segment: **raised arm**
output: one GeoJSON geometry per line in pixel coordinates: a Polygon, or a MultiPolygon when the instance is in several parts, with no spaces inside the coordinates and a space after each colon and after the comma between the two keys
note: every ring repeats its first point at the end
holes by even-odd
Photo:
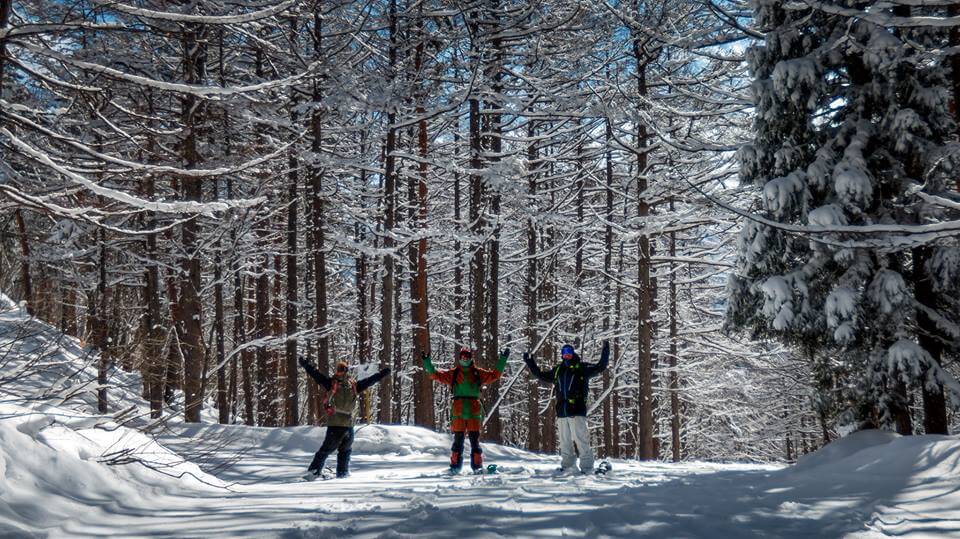
{"type": "Polygon", "coordinates": [[[423,366],[424,370],[432,380],[433,380],[446,385],[452,385],[453,381],[453,375],[455,370],[453,369],[442,371],[438,371],[432,363],[431,358],[426,354],[422,354],[421,358],[423,362],[423,366]]]}
{"type": "Polygon", "coordinates": [[[607,368],[609,361],[609,341],[604,341],[599,362],[594,364],[585,364],[585,376],[590,377],[600,373],[607,368]]]}
{"type": "Polygon", "coordinates": [[[480,376],[480,383],[483,385],[489,384],[500,378],[506,366],[510,351],[509,348],[502,350],[499,356],[498,361],[493,370],[481,369],[477,369],[480,376]]]}
{"type": "Polygon", "coordinates": [[[544,383],[550,384],[554,383],[550,374],[544,372],[538,367],[534,359],[530,357],[529,353],[525,352],[523,355],[524,362],[535,378],[544,383]]]}
{"type": "Polygon", "coordinates": [[[390,373],[390,368],[386,367],[380,371],[368,377],[361,380],[357,381],[357,391],[361,392],[367,389],[377,383],[383,378],[390,373]]]}
{"type": "Polygon", "coordinates": [[[332,383],[330,378],[317,370],[308,362],[302,358],[298,358],[299,363],[309,376],[315,380],[315,382],[328,391],[332,388],[332,383]]]}

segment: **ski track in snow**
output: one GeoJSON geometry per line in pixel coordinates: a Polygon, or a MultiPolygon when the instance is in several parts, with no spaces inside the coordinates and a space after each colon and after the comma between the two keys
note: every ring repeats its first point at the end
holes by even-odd
{"type": "MultiPolygon", "coordinates": [[[[614,471],[608,476],[553,477],[559,458],[485,443],[485,461],[502,466],[502,474],[447,476],[445,469],[452,436],[414,427],[369,425],[358,427],[350,478],[302,483],[300,477],[325,433],[318,427],[268,428],[212,424],[188,425],[172,420],[156,441],[136,430],[93,414],[95,403],[95,368],[78,343],[27,317],[0,294],[0,537],[396,537],[764,537],[804,538],[815,537],[960,537],[960,438],[953,436],[904,437],[872,430],[856,433],[804,458],[795,466],[692,462],[678,464],[613,460],[614,471]],[[130,448],[162,473],[138,463],[110,467],[100,462],[103,454],[130,448]],[[65,402],[48,397],[72,395],[80,386],[85,388],[65,402]]],[[[113,410],[132,405],[145,411],[136,376],[118,371],[111,377],[113,410]]],[[[335,454],[326,465],[335,466],[335,454]]]]}

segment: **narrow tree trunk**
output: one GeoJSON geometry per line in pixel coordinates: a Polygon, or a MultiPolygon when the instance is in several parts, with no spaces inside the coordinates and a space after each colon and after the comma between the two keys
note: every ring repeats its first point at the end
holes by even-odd
{"type": "MultiPolygon", "coordinates": [[[[651,249],[649,235],[644,231],[639,238],[638,291],[639,382],[638,409],[638,429],[639,459],[646,460],[657,458],[654,442],[654,424],[653,411],[654,401],[652,387],[653,366],[652,351],[652,324],[651,315],[653,299],[651,276],[651,249]]],[[[647,143],[648,133],[646,125],[642,122],[637,123],[637,158],[638,212],[642,227],[646,227],[645,218],[650,215],[649,206],[644,194],[647,188],[647,155],[645,150],[647,143]]],[[[647,94],[645,60],[639,39],[634,42],[634,51],[637,62],[637,81],[638,95],[642,100],[647,94]]]]}
{"type": "MultiPolygon", "coordinates": [[[[677,294],[674,257],[676,257],[676,232],[672,230],[669,234],[670,280],[669,285],[669,334],[670,338],[669,347],[669,360],[670,374],[669,378],[671,417],[671,437],[672,457],[674,462],[681,461],[680,430],[681,424],[679,398],[679,375],[677,370],[678,360],[678,317],[677,294]]],[[[674,201],[671,197],[670,204],[670,212],[674,212],[674,201]]]]}
{"type": "MultiPolygon", "coordinates": [[[[286,261],[286,308],[285,377],[284,414],[286,426],[294,426],[299,424],[299,400],[297,351],[298,347],[296,336],[298,329],[298,272],[297,259],[298,241],[297,237],[299,200],[298,191],[298,160],[295,152],[291,151],[289,159],[288,207],[286,241],[287,246],[286,261]]],[[[296,126],[298,122],[296,112],[292,112],[291,124],[296,126]]],[[[295,111],[297,102],[294,98],[291,106],[295,111]]]]}
{"type": "Polygon", "coordinates": [[[90,321],[92,327],[93,343],[99,354],[98,369],[98,385],[97,396],[99,413],[104,414],[108,413],[108,393],[107,389],[109,364],[110,366],[107,315],[108,304],[107,291],[107,256],[105,230],[99,229],[99,251],[97,267],[98,275],[96,294],[94,299],[91,303],[90,321]]]}
{"type": "Polygon", "coordinates": [[[23,289],[23,296],[27,312],[31,316],[35,315],[33,287],[31,278],[30,261],[30,252],[28,239],[24,220],[20,209],[17,209],[14,214],[18,229],[21,254],[21,278],[23,289]]]}
{"type": "MultiPolygon", "coordinates": [[[[610,324],[610,300],[612,293],[612,282],[613,230],[612,226],[613,216],[613,172],[612,149],[612,129],[609,119],[605,119],[605,139],[606,149],[605,153],[606,191],[606,221],[604,237],[604,309],[603,330],[604,334],[608,339],[610,324]]],[[[616,384],[616,378],[611,379],[611,368],[603,370],[602,379],[605,397],[603,404],[603,452],[606,457],[613,455],[613,447],[614,441],[612,429],[612,423],[615,419],[612,415],[612,403],[616,397],[616,391],[610,389],[611,383],[616,384]]]]}
{"type": "MultiPolygon", "coordinates": [[[[184,255],[181,267],[180,304],[181,324],[184,332],[180,344],[181,353],[184,359],[184,414],[186,422],[199,422],[203,397],[201,393],[204,356],[202,336],[201,265],[198,250],[199,223],[197,217],[186,221],[181,228],[184,255]]],[[[183,35],[183,46],[185,77],[187,84],[203,84],[205,77],[206,50],[204,26],[196,24],[188,24],[183,35]]],[[[198,149],[201,107],[195,96],[187,94],[182,97],[182,112],[185,135],[183,143],[183,158],[188,169],[196,168],[202,162],[198,149]]],[[[202,184],[199,178],[182,178],[184,200],[198,203],[202,198],[202,184]]]]}
{"type": "MultiPolygon", "coordinates": [[[[428,321],[427,266],[426,262],[427,242],[426,236],[427,226],[428,133],[424,100],[424,90],[418,98],[416,113],[420,118],[418,125],[419,177],[416,188],[416,199],[417,205],[416,226],[420,233],[415,252],[415,276],[411,283],[411,315],[413,327],[414,361],[419,361],[421,354],[430,354],[430,335],[428,321]]],[[[429,428],[435,428],[433,393],[433,382],[422,369],[417,369],[414,376],[415,396],[415,424],[429,428]]],[[[422,80],[426,37],[423,31],[423,8],[421,3],[419,9],[420,39],[416,49],[415,70],[422,80]]]]}
{"type": "MultiPolygon", "coordinates": [[[[384,152],[385,167],[383,193],[384,202],[383,231],[384,269],[381,290],[381,337],[380,368],[390,367],[393,347],[394,288],[395,284],[393,251],[395,244],[393,233],[396,215],[395,203],[396,191],[396,159],[394,154],[396,147],[395,111],[392,105],[388,105],[387,120],[387,131],[384,152]]],[[[393,381],[391,376],[380,382],[379,422],[390,423],[400,419],[391,415],[392,409],[393,381]]],[[[389,33],[390,45],[388,54],[391,81],[397,60],[397,25],[396,21],[397,13],[396,0],[391,0],[389,8],[389,33]]]]}
{"type": "MultiPolygon", "coordinates": [[[[162,344],[160,290],[160,274],[157,259],[157,234],[151,233],[146,236],[146,254],[147,262],[144,274],[144,310],[143,314],[144,356],[145,366],[143,370],[148,400],[150,404],[151,418],[156,419],[161,417],[163,404],[163,379],[165,362],[162,356],[162,344]]],[[[145,198],[152,200],[155,195],[155,187],[153,178],[146,174],[143,181],[145,198]]],[[[156,228],[156,217],[151,211],[147,217],[147,228],[156,228]]]]}
{"type": "MultiPolygon", "coordinates": [[[[256,367],[257,373],[256,384],[257,406],[257,425],[262,426],[272,426],[275,418],[272,413],[271,392],[271,386],[275,385],[276,381],[270,368],[270,351],[261,343],[256,346],[256,367]]],[[[264,255],[263,265],[256,280],[256,295],[255,306],[256,320],[254,339],[261,340],[266,338],[270,335],[269,282],[268,272],[271,265],[271,255],[264,255]]],[[[264,222],[263,226],[267,226],[264,222]]]]}
{"type": "MultiPolygon", "coordinates": [[[[328,300],[325,236],[326,221],[324,213],[323,194],[323,169],[321,164],[313,163],[310,170],[312,204],[311,215],[314,268],[315,313],[316,319],[315,330],[321,332],[317,341],[317,366],[320,372],[328,374],[330,366],[330,334],[328,326],[328,300]]],[[[314,108],[311,118],[312,152],[316,159],[323,153],[323,140],[322,125],[324,109],[322,104],[323,92],[323,79],[314,82],[312,99],[314,108]]],[[[323,3],[317,0],[314,5],[314,50],[315,60],[319,61],[323,59],[322,11],[323,3]]],[[[320,402],[312,404],[318,409],[318,419],[322,419],[322,414],[319,414],[320,402]]],[[[319,389],[316,393],[318,401],[323,398],[319,389]]]]}
{"type": "MultiPolygon", "coordinates": [[[[914,295],[918,306],[916,313],[919,345],[928,352],[938,367],[941,363],[943,348],[943,341],[936,323],[928,313],[936,310],[936,293],[933,288],[933,283],[926,269],[926,264],[930,257],[930,247],[913,248],[913,269],[914,295]]],[[[945,395],[941,384],[926,382],[922,388],[924,417],[923,422],[925,434],[949,434],[945,395]]]]}
{"type": "MultiPolygon", "coordinates": [[[[223,286],[222,256],[221,251],[222,247],[219,238],[215,246],[214,271],[214,317],[216,346],[218,422],[222,424],[230,424],[230,406],[228,398],[228,394],[225,359],[225,334],[223,286]]],[[[215,199],[219,194],[219,178],[215,183],[215,199]]]]}
{"type": "MultiPolygon", "coordinates": [[[[241,352],[241,368],[243,372],[243,387],[245,398],[245,424],[252,426],[256,424],[256,409],[259,384],[256,383],[254,361],[259,352],[249,348],[244,348],[241,352]]],[[[245,340],[247,336],[257,336],[257,309],[256,292],[257,286],[251,281],[255,281],[254,277],[249,277],[246,283],[245,292],[247,305],[254,303],[254,314],[244,317],[241,312],[240,320],[245,328],[245,340]]],[[[248,310],[245,306],[244,311],[248,310]]]]}
{"type": "MultiPolygon", "coordinates": [[[[526,322],[527,350],[532,353],[532,358],[536,361],[539,354],[533,351],[538,342],[538,288],[537,235],[536,218],[538,213],[537,194],[538,170],[540,165],[537,144],[534,140],[536,133],[535,121],[529,120],[527,137],[530,141],[527,150],[528,165],[529,169],[527,192],[528,197],[527,246],[527,270],[524,297],[527,309],[526,322]]],[[[539,387],[539,381],[528,371],[527,376],[527,405],[528,415],[527,430],[528,442],[527,446],[530,451],[538,451],[540,446],[539,387]]]]}

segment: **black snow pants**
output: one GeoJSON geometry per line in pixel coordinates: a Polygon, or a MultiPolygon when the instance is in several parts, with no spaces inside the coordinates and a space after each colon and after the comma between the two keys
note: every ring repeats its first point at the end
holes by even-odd
{"type": "Polygon", "coordinates": [[[327,429],[325,438],[320,448],[316,453],[308,469],[312,471],[316,470],[318,473],[322,470],[328,456],[335,450],[337,451],[337,469],[336,473],[337,477],[344,477],[348,475],[349,471],[349,463],[354,437],[354,427],[330,426],[327,429]]]}
{"type": "MultiPolygon", "coordinates": [[[[454,441],[451,450],[451,467],[458,469],[462,466],[465,437],[465,431],[454,432],[454,441]]],[[[476,470],[482,467],[482,451],[480,447],[478,431],[469,431],[468,433],[471,445],[471,469],[476,470]]]]}

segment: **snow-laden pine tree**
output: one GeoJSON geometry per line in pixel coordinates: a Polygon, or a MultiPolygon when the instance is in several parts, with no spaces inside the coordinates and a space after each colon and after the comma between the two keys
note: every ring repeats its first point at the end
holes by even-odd
{"type": "Polygon", "coordinates": [[[942,36],[927,30],[904,31],[862,18],[847,17],[819,4],[815,7],[760,0],[754,3],[758,26],[766,33],[764,43],[749,52],[756,109],[755,140],[741,149],[741,179],[762,189],[760,216],[746,223],[740,239],[737,272],[731,280],[728,325],[797,344],[814,363],[821,393],[816,396],[822,412],[849,412],[863,424],[895,425],[901,433],[913,432],[908,401],[912,389],[924,393],[926,432],[946,431],[943,385],[950,382],[938,362],[944,343],[956,343],[955,318],[938,303],[932,289],[944,290],[946,276],[956,271],[954,247],[923,243],[927,239],[908,235],[904,226],[931,223],[943,217],[927,202],[929,195],[942,194],[953,163],[947,147],[954,128],[949,112],[943,66],[918,51],[942,36]]]}

